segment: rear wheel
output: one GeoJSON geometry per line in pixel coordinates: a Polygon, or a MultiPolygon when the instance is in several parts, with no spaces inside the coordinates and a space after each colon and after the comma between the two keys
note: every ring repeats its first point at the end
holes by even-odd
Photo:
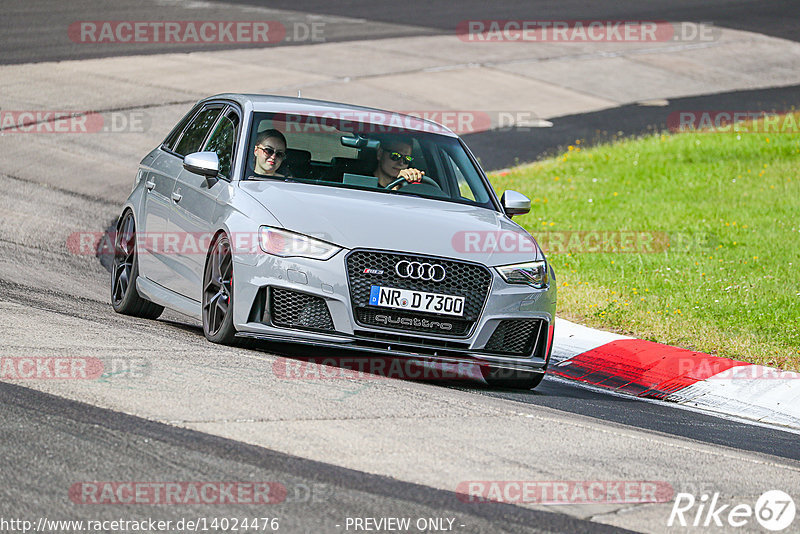
{"type": "Polygon", "coordinates": [[[117,313],[143,318],[154,319],[160,316],[164,308],[140,296],[136,288],[136,280],[138,276],[138,261],[136,247],[136,239],[135,222],[132,212],[126,210],[118,226],[114,241],[114,258],[112,263],[111,280],[111,292],[112,306],[117,313]]]}
{"type": "Polygon", "coordinates": [[[202,311],[203,330],[206,337],[211,342],[230,345],[236,342],[235,337],[236,331],[233,325],[233,264],[230,243],[227,235],[221,234],[214,241],[206,261],[203,282],[202,311]]]}
{"type": "Polygon", "coordinates": [[[538,386],[545,376],[544,372],[534,372],[500,368],[488,367],[490,368],[483,368],[483,377],[490,386],[495,387],[509,389],[531,390],[538,386]]]}

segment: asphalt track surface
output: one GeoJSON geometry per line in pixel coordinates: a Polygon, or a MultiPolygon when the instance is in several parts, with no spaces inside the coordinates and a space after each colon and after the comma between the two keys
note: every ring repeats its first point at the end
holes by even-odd
{"type": "MultiPolygon", "coordinates": [[[[161,423],[72,400],[12,384],[0,383],[0,458],[3,482],[0,488],[0,517],[49,516],[76,519],[117,519],[119,515],[163,518],[227,516],[251,512],[240,507],[75,507],[66,496],[66,488],[80,480],[280,480],[291,488],[326,487],[318,501],[301,499],[276,506],[273,514],[285,517],[285,532],[341,531],[335,525],[346,517],[412,516],[417,517],[456,517],[466,532],[600,532],[621,530],[561,513],[500,504],[477,506],[461,503],[452,492],[312,460],[237,441],[161,423]]],[[[701,414],[663,404],[610,395],[559,380],[548,379],[534,392],[495,391],[478,384],[435,384],[442,394],[465,393],[479,403],[488,400],[558,412],[568,421],[579,415],[592,421],[592,428],[640,430],[654,438],[674,437],[687,449],[707,444],[734,455],[746,454],[766,463],[800,468],[800,441],[796,433],[701,414]]],[[[197,325],[173,315],[157,322],[117,318],[102,299],[78,296],[82,285],[104,285],[107,279],[91,258],[64,258],[50,248],[59,236],[21,235],[11,232],[0,235],[0,285],[2,304],[36,313],[45,311],[113,330],[125,328],[146,336],[157,330],[162,340],[185,339],[190,346],[206,343],[197,325]]],[[[796,40],[793,18],[784,15],[798,10],[798,2],[681,2],[668,5],[621,1],[611,6],[590,2],[545,3],[512,1],[498,6],[473,1],[458,4],[458,18],[626,18],[711,21],[723,25],[796,40]]],[[[3,6],[5,14],[0,25],[6,40],[0,61],[6,63],[99,57],[90,47],[67,47],[53,31],[31,32],[24,28],[51,29],[67,16],[74,20],[148,19],[155,4],[142,3],[121,8],[115,3],[75,2],[58,9],[51,3],[31,2],[3,6]]],[[[405,2],[401,9],[393,2],[369,2],[369,13],[360,2],[272,2],[269,7],[332,16],[373,20],[375,24],[340,21],[340,40],[453,31],[452,4],[427,4],[424,18],[414,2],[405,2]],[[353,30],[368,26],[379,29],[377,35],[353,30]]],[[[546,153],[577,138],[601,140],[658,129],[664,108],[632,106],[559,119],[550,130],[536,130],[537,153],[546,153]]],[[[530,132],[509,130],[475,135],[467,139],[491,169],[513,163],[512,155],[535,138],[530,132]],[[490,161],[498,145],[508,150],[490,161]]],[[[798,102],[798,87],[714,95],[715,107],[751,109],[755,105],[784,109],[798,102]]],[[[117,208],[104,200],[73,195],[54,203],[57,212],[81,211],[88,221],[96,210],[111,214],[117,208]]],[[[34,204],[58,191],[8,178],[2,183],[20,193],[13,205],[34,204]]],[[[695,96],[675,104],[679,110],[704,101],[695,96]]],[[[161,17],[170,19],[169,2],[159,2],[161,17]]],[[[135,54],[142,50],[122,48],[113,54],[135,54]]],[[[231,2],[237,10],[244,2],[231,2]]]]}
{"type": "Polygon", "coordinates": [[[456,3],[415,0],[399,3],[389,0],[332,2],[324,0],[300,1],[219,0],[215,2],[198,2],[187,8],[172,0],[145,0],[133,3],[126,2],[81,0],[57,3],[50,0],[4,1],[2,5],[0,64],[51,61],[136,54],[154,54],[179,51],[218,50],[243,47],[223,44],[201,46],[166,44],[120,44],[113,48],[71,42],[64,31],[64,21],[131,20],[254,20],[271,20],[270,14],[287,24],[296,21],[325,21],[325,41],[331,42],[452,33],[460,21],[476,19],[575,20],[652,20],[710,22],[718,26],[755,32],[791,40],[800,39],[795,16],[786,15],[800,12],[800,2],[793,0],[765,2],[757,0],[698,0],[659,2],[642,2],[638,0],[620,0],[612,2],[596,2],[589,0],[574,0],[561,2],[516,0],[497,2],[469,0],[456,3]],[[247,8],[259,8],[258,15],[247,8]]]}
{"type": "MultiPolygon", "coordinates": [[[[554,512],[529,510],[502,503],[479,505],[462,502],[454,493],[355,471],[291,456],[198,432],[189,431],[0,382],[0,426],[5,434],[0,446],[4,483],[0,493],[8,492],[0,502],[0,517],[68,517],[74,520],[119,520],[120,506],[85,506],[81,510],[65,498],[64,489],[74,484],[78,473],[89,476],[80,480],[95,480],[94,473],[104,478],[113,473],[117,480],[157,481],[172,480],[215,480],[278,481],[287,488],[285,501],[260,507],[256,517],[281,517],[281,531],[314,533],[341,531],[347,517],[456,517],[457,530],[464,532],[582,532],[619,532],[616,528],[595,524],[554,512]],[[22,489],[22,496],[8,491],[10,487],[22,489]]],[[[184,506],[124,506],[124,516],[177,521],[182,518],[217,517],[250,517],[252,513],[246,505],[223,504],[213,507],[188,504],[184,506]]]]}
{"type": "MultiPolygon", "coordinates": [[[[800,461],[799,435],[770,426],[755,426],[751,423],[722,418],[676,407],[667,403],[645,401],[622,395],[612,395],[598,388],[591,388],[563,379],[548,376],[534,391],[511,391],[491,388],[475,381],[466,380],[458,383],[449,381],[430,382],[442,387],[450,387],[469,392],[591,417],[598,420],[622,424],[696,441],[800,461]]],[[[288,345],[271,348],[284,356],[302,360],[305,353],[288,345]]],[[[338,353],[331,351],[320,351],[315,356],[319,358],[335,358],[338,353]]]]}
{"type": "MultiPolygon", "coordinates": [[[[584,0],[553,2],[545,0],[506,0],[502,2],[482,2],[478,0],[459,2],[456,10],[445,2],[435,3],[419,0],[404,1],[400,10],[391,0],[375,1],[328,2],[321,0],[299,3],[286,0],[270,2],[271,7],[340,16],[354,16],[385,23],[403,22],[437,31],[453,31],[459,21],[475,19],[583,20],[596,19],[619,20],[651,20],[711,22],[715,25],[756,32],[792,40],[800,38],[795,20],[787,14],[798,12],[800,5],[797,1],[785,0],[766,3],[755,0],[736,1],[726,0],[698,0],[655,2],[643,2],[635,0],[615,0],[611,2],[595,2],[584,0]]],[[[228,3],[257,5],[259,0],[235,0],[228,3]]]]}

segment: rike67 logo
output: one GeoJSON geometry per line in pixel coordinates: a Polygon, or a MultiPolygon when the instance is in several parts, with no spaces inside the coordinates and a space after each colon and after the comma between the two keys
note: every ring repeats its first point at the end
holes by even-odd
{"type": "Polygon", "coordinates": [[[791,496],[780,490],[770,490],[762,494],[756,501],[754,507],[747,503],[729,504],[721,504],[719,491],[712,495],[702,494],[698,499],[692,493],[677,493],[667,524],[668,527],[678,526],[683,527],[723,528],[727,533],[731,527],[736,528],[752,525],[753,518],[762,527],[770,531],[782,531],[793,523],[796,513],[796,506],[791,496]]]}

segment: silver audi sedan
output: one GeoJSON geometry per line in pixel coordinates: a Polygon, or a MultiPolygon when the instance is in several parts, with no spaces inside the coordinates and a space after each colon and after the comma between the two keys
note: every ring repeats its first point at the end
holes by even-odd
{"type": "Polygon", "coordinates": [[[474,156],[455,133],[432,121],[386,111],[314,100],[261,95],[223,94],[200,101],[140,163],[133,190],[123,206],[115,236],[111,287],[112,305],[118,313],[156,319],[166,307],[201,320],[205,335],[211,342],[233,344],[246,339],[363,351],[371,355],[478,366],[487,382],[500,387],[531,389],[542,381],[551,351],[556,299],[554,274],[534,238],[510,218],[530,211],[530,200],[511,190],[498,198],[474,156]]]}

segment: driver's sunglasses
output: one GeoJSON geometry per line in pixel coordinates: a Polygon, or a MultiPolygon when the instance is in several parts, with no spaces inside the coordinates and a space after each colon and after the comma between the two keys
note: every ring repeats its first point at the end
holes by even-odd
{"type": "Polygon", "coordinates": [[[399,152],[391,152],[390,157],[392,161],[401,161],[407,165],[411,165],[413,158],[413,156],[400,154],[399,152]]]}
{"type": "Polygon", "coordinates": [[[264,147],[260,146],[256,148],[259,148],[266,154],[267,158],[271,158],[273,155],[278,158],[283,159],[286,155],[286,151],[280,151],[276,150],[271,147],[264,147]]]}

